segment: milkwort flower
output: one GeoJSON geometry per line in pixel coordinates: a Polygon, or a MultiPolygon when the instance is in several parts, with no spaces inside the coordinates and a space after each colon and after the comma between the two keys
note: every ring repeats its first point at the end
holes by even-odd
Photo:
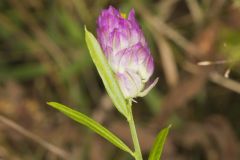
{"type": "Polygon", "coordinates": [[[147,87],[145,85],[148,81],[153,72],[154,68],[153,59],[151,55],[147,44],[142,31],[137,22],[135,18],[135,12],[133,8],[127,17],[116,9],[111,6],[107,9],[102,11],[99,17],[97,22],[98,26],[97,30],[98,40],[101,46],[110,66],[115,74],[122,92],[126,99],[131,99],[137,97],[146,95],[155,85],[158,79],[155,80],[152,84],[147,87]]]}

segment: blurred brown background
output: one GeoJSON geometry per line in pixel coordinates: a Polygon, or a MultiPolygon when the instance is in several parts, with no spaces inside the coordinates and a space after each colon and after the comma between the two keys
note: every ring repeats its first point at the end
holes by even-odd
{"type": "Polygon", "coordinates": [[[86,48],[83,28],[85,24],[95,35],[96,31],[96,19],[102,9],[112,5],[124,12],[128,12],[131,8],[135,8],[138,20],[143,29],[155,60],[155,68],[154,77],[160,77],[160,81],[150,94],[143,98],[137,99],[138,103],[134,104],[134,114],[139,131],[143,153],[147,157],[153,141],[158,131],[169,124],[173,125],[167,141],[162,159],[167,160],[240,160],[239,140],[240,136],[240,26],[240,0],[234,0],[95,0],[0,0],[0,160],[131,160],[130,156],[116,148],[86,128],[74,122],[55,110],[46,105],[46,101],[56,101],[71,106],[95,119],[121,137],[127,144],[132,145],[127,123],[119,113],[117,113],[106,93],[86,48]]]}

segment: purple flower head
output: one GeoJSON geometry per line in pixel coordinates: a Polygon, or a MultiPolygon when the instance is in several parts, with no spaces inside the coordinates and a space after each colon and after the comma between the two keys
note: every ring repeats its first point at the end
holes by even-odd
{"type": "Polygon", "coordinates": [[[111,6],[107,9],[102,11],[99,17],[97,22],[98,26],[97,31],[98,39],[103,50],[105,54],[109,64],[116,75],[121,89],[125,98],[132,98],[145,95],[145,92],[148,92],[156,83],[156,81],[146,89],[145,84],[149,79],[153,72],[154,68],[153,59],[151,55],[147,44],[142,31],[135,18],[135,12],[133,8],[127,17],[111,6]]]}

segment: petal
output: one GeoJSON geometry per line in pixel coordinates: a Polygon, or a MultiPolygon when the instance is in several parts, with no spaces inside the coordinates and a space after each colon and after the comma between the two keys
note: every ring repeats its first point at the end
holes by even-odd
{"type": "Polygon", "coordinates": [[[134,49],[134,47],[130,47],[132,48],[127,48],[124,53],[120,60],[119,66],[120,66],[119,70],[120,72],[124,72],[125,70],[129,70],[137,72],[138,68],[138,58],[136,53],[134,49]]]}
{"type": "Polygon", "coordinates": [[[131,36],[129,27],[122,25],[124,26],[119,27],[118,29],[120,37],[120,48],[123,49],[124,49],[130,46],[129,39],[130,41],[131,36]]]}
{"type": "Polygon", "coordinates": [[[112,6],[110,5],[108,9],[108,12],[115,16],[120,16],[120,15],[119,11],[112,6]]]}
{"type": "Polygon", "coordinates": [[[143,82],[147,82],[152,74],[154,69],[153,59],[151,55],[149,55],[147,59],[145,59],[143,63],[140,65],[139,66],[139,74],[141,75],[143,82]]]}
{"type": "Polygon", "coordinates": [[[97,36],[100,44],[102,48],[105,48],[106,46],[110,46],[109,41],[109,36],[108,29],[105,27],[101,27],[103,28],[98,28],[97,31],[97,36]]]}
{"type": "Polygon", "coordinates": [[[138,60],[138,65],[141,65],[149,55],[150,53],[149,54],[144,46],[143,48],[143,46],[140,42],[136,44],[133,49],[136,54],[137,54],[138,60]]]}
{"type": "Polygon", "coordinates": [[[138,76],[140,75],[135,72],[130,70],[127,71],[128,74],[132,79],[137,89],[138,94],[143,88],[144,86],[144,83],[142,83],[141,78],[142,77],[138,76]]]}
{"type": "Polygon", "coordinates": [[[132,26],[132,28],[140,29],[140,28],[137,21],[136,22],[135,15],[135,11],[136,10],[132,9],[131,10],[129,13],[128,19],[132,26]]]}
{"type": "Polygon", "coordinates": [[[109,41],[111,46],[112,46],[113,50],[114,53],[115,51],[115,53],[119,50],[120,44],[120,34],[117,29],[113,29],[115,30],[111,33],[109,41]]]}
{"type": "Polygon", "coordinates": [[[103,49],[104,54],[105,54],[107,59],[109,59],[110,54],[111,56],[112,51],[112,47],[108,46],[105,46],[103,49]]]}
{"type": "Polygon", "coordinates": [[[126,99],[130,98],[134,98],[135,97],[139,94],[143,87],[143,85],[141,81],[141,77],[140,77],[136,74],[133,72],[125,72],[123,73],[118,73],[117,76],[117,80],[118,78],[119,85],[123,94],[126,99]]]}
{"type": "Polygon", "coordinates": [[[127,49],[123,50],[122,50],[116,53],[117,54],[112,54],[112,51],[109,55],[108,53],[108,62],[111,67],[115,73],[120,72],[121,72],[120,69],[121,71],[120,61],[124,54],[126,50],[127,49]]]}
{"type": "Polygon", "coordinates": [[[114,28],[118,28],[119,24],[119,19],[120,15],[118,11],[114,8],[110,6],[109,9],[105,10],[103,10],[98,18],[97,22],[98,28],[107,27],[109,28],[109,32],[112,32],[114,28]]]}
{"type": "Polygon", "coordinates": [[[141,36],[140,31],[139,31],[135,29],[131,29],[130,35],[131,34],[129,41],[130,45],[134,45],[140,42],[141,38],[141,36]]]}

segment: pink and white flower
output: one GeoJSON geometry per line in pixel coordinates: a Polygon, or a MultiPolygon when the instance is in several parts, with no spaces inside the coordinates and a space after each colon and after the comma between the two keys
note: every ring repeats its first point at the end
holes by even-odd
{"type": "Polygon", "coordinates": [[[143,96],[157,83],[157,79],[148,87],[146,89],[145,85],[153,73],[154,67],[153,58],[150,53],[150,51],[147,44],[142,31],[135,18],[135,11],[132,9],[127,17],[111,6],[107,9],[102,11],[99,17],[97,22],[98,26],[97,31],[98,39],[102,49],[105,54],[109,64],[116,76],[120,87],[123,94],[126,99],[134,98],[139,96],[143,96]]]}

